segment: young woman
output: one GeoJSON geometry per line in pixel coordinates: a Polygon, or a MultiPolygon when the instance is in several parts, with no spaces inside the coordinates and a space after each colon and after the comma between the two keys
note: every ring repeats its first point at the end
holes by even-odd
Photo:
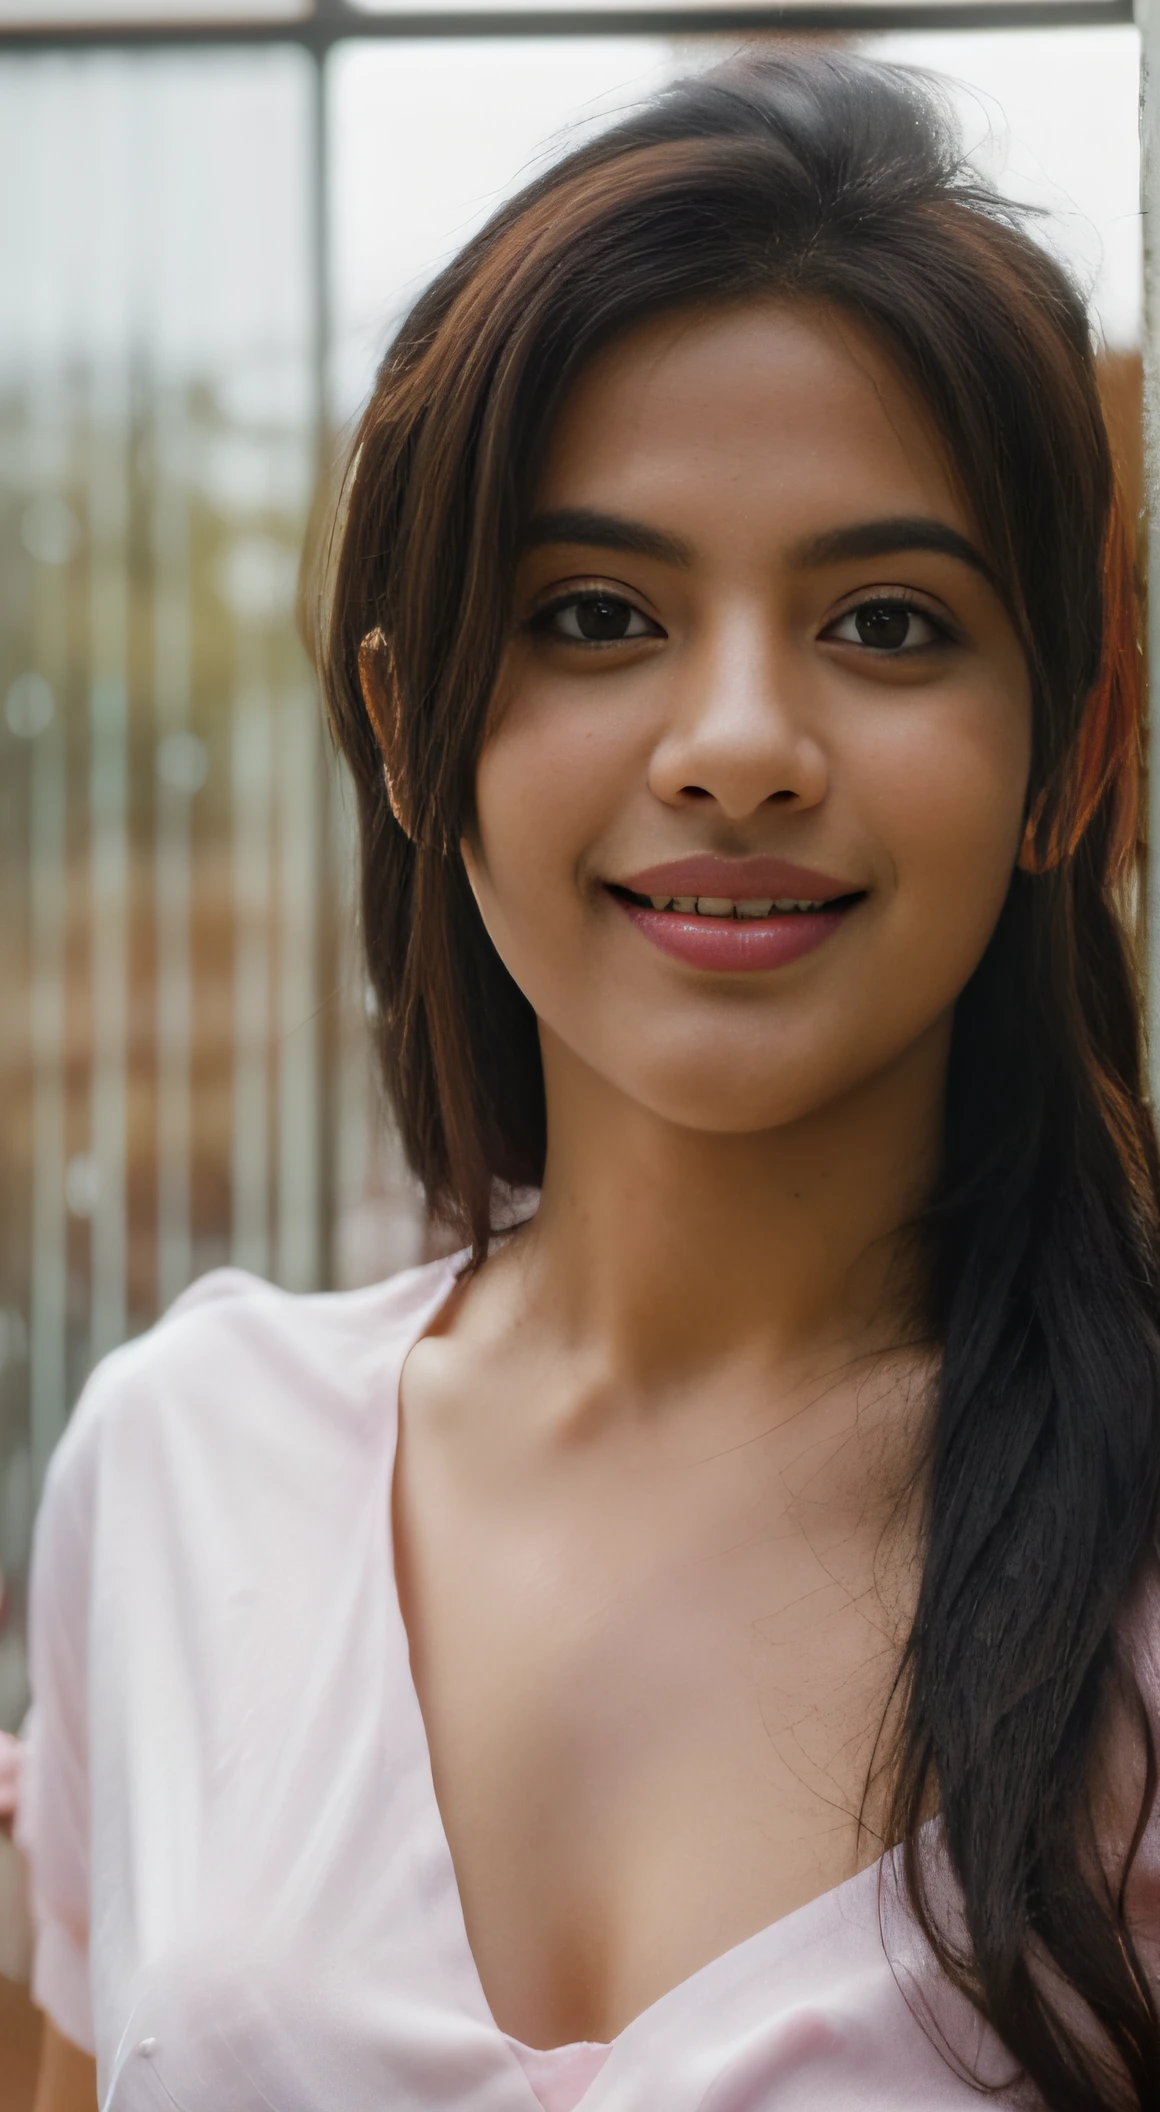
{"type": "Polygon", "coordinates": [[[1083,305],[1059,268],[962,164],[935,91],[911,75],[804,50],[689,82],[566,160],[502,210],[419,302],[385,361],[356,443],[319,653],[333,724],[359,786],[365,935],[387,1079],[414,1168],[468,1249],[366,1293],[297,1299],[227,1271],[97,1373],[55,1461],[38,1532],[34,1719],[23,1820],[41,1925],[37,1988],[50,2017],[43,2111],[99,2101],[184,2112],[926,2112],[994,2101],[1082,2112],[1160,2104],[1160,1828],[1154,1825],[1160,1371],[1157,1156],[1141,1086],[1139,1009],[1120,907],[1134,861],[1138,660],[1130,579],[1083,305]]]}

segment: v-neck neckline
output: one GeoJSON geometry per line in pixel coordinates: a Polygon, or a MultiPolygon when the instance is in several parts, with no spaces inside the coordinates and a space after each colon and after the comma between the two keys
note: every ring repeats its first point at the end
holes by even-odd
{"type": "Polygon", "coordinates": [[[408,1714],[429,1838],[440,1865],[441,1889],[448,1901],[448,1939],[454,1952],[459,1985],[470,1992],[473,2006],[533,2090],[528,2068],[599,2050],[604,2056],[597,2072],[575,2101],[574,2112],[581,2112],[598,2089],[611,2060],[625,2046],[646,2035],[663,2015],[709,1997],[721,1983],[738,1977],[736,1969],[756,1965],[766,1951],[771,1965],[793,1937],[804,1939],[811,1922],[841,1919],[843,1907],[865,1888],[880,1885],[885,1857],[729,1946],[654,1999],[607,2042],[577,2041],[550,2048],[534,2048],[504,2031],[493,2014],[471,1946],[454,1859],[436,1793],[430,1744],[411,1664],[410,1640],[402,1612],[395,1557],[395,1483],[401,1421],[401,1383],[409,1353],[429,1332],[452,1296],[464,1254],[447,1260],[437,1290],[425,1304],[394,1363],[390,1429],[385,1461],[386,1565],[391,1611],[397,1630],[408,1714]]]}

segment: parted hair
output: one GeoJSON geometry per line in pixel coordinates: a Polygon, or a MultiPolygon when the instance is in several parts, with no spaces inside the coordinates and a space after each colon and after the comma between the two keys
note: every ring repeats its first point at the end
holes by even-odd
{"type": "Polygon", "coordinates": [[[1160,2106],[1160,2019],[1128,1915],[1129,1873],[1156,1788],[1151,1726],[1123,1638],[1125,1610],[1156,1564],[1160,1489],[1160,1176],[1142,1077],[1140,1004],[1124,913],[1136,867],[1140,684],[1136,595],[1082,297],[1019,215],[970,169],[938,87],[923,76],[828,49],[789,46],[683,82],[565,156],[501,209],[420,297],[389,348],[355,438],[334,536],[312,608],[316,655],[333,732],[354,774],[360,827],[362,924],[384,1074],[406,1150],[432,1207],[486,1255],[497,1183],[536,1186],[544,1172],[545,1108],[536,1019],[485,935],[459,855],[511,610],[515,561],[549,431],[565,394],[598,348],[657,313],[769,298],[836,307],[875,337],[935,421],[1027,655],[1034,712],[1029,807],[1036,871],[1016,871],[995,934],[955,1010],[940,1183],[920,1224],[940,1359],[924,1478],[921,1591],[901,1670],[892,1818],[913,1905],[943,1967],[991,2022],[1054,2112],[1160,2106]],[[1098,1763],[1110,1721],[1133,1756],[1127,1846],[1110,1847],[1097,1825],[1098,1763]],[[944,1928],[928,1883],[919,1833],[936,1809],[963,1897],[963,1935],[944,1928]],[[385,706],[386,767],[361,694],[360,657],[385,706]]]}

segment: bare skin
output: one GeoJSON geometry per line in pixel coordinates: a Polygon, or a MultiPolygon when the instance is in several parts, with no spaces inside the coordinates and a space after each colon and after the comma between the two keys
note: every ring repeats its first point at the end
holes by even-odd
{"type": "Polygon", "coordinates": [[[439,1797],[481,1983],[502,2028],[537,2046],[608,2036],[706,1961],[848,1877],[881,1846],[856,1818],[916,1588],[913,1528],[897,1500],[917,1457],[931,1357],[906,1296],[896,1234],[928,1192],[937,1164],[951,1009],[993,930],[1022,841],[1031,721],[1022,651],[996,589],[973,563],[939,549],[819,558],[819,537],[882,518],[936,521],[980,547],[947,461],[918,404],[874,347],[832,317],[767,306],[653,324],[602,355],[565,406],[537,497],[540,516],[578,507],[651,527],[681,546],[680,559],[553,537],[524,557],[512,639],[477,780],[478,823],[463,853],[488,932],[540,1018],[551,1141],[538,1218],[491,1261],[407,1362],[397,1500],[400,1583],[439,1797]],[[635,930],[606,887],[659,860],[701,850],[779,855],[848,879],[866,897],[835,938],[770,973],[710,974],[666,957],[635,930]],[[873,654],[850,625],[852,607],[893,591],[914,599],[909,653],[873,654]],[[585,643],[569,611],[536,620],[570,590],[624,598],[635,614],[621,643],[585,643]]]}
{"type": "Polygon", "coordinates": [[[37,2090],[32,2112],[93,2112],[97,2102],[96,2063],[55,2029],[46,2017],[41,2053],[37,2090]]]}
{"type": "MultiPolygon", "coordinates": [[[[1023,839],[1031,715],[1021,645],[984,565],[898,535],[882,555],[837,554],[819,539],[884,520],[935,523],[980,548],[955,477],[915,395],[873,345],[832,315],[764,304],[653,323],[613,346],[582,377],[559,418],[536,502],[539,516],[584,508],[669,538],[649,554],[570,525],[526,551],[465,862],[488,932],[540,1018],[550,1131],[540,1213],[488,1261],[407,1359],[395,1497],[399,1584],[437,1789],[479,1978],[500,2027],[536,2047],[607,2037],[710,1959],[840,1882],[879,1852],[880,1782],[858,1812],[914,1599],[913,1509],[901,1500],[920,1454],[931,1357],[902,1229],[936,1177],[952,1007],[993,931],[1023,839]],[[609,886],[658,861],[703,851],[783,857],[846,879],[860,899],[833,938],[771,971],[714,974],[664,955],[633,926],[609,886]],[[586,642],[560,598],[589,593],[632,612],[619,642],[586,642]],[[904,650],[867,646],[853,612],[874,602],[911,608],[904,650]]],[[[51,2040],[38,2112],[77,2112],[94,2101],[53,2080],[51,2040]]],[[[390,765],[388,718],[369,674],[366,697],[390,765]]]]}

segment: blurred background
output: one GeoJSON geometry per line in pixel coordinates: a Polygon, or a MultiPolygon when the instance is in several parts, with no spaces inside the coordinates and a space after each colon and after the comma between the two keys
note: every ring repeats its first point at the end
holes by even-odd
{"type": "Polygon", "coordinates": [[[1140,42],[1128,0],[1068,4],[817,4],[804,7],[544,5],[493,15],[467,0],[454,13],[272,0],[108,0],[0,0],[0,1558],[7,1584],[0,1638],[0,1728],[16,1729],[26,1703],[22,1614],[30,1535],[46,1461],[94,1360],[150,1323],[198,1272],[232,1261],[296,1289],[364,1283],[418,1259],[427,1241],[421,1199],[406,1179],[367,1059],[365,992],[352,892],[351,804],[326,742],[293,615],[300,548],[316,484],[340,453],[394,323],[434,269],[542,158],[679,72],[708,65],[757,36],[824,34],[949,74],[978,163],[1044,212],[1038,227],[1090,289],[1103,339],[1106,393],[1133,510],[1141,500],[1140,42]]]}

